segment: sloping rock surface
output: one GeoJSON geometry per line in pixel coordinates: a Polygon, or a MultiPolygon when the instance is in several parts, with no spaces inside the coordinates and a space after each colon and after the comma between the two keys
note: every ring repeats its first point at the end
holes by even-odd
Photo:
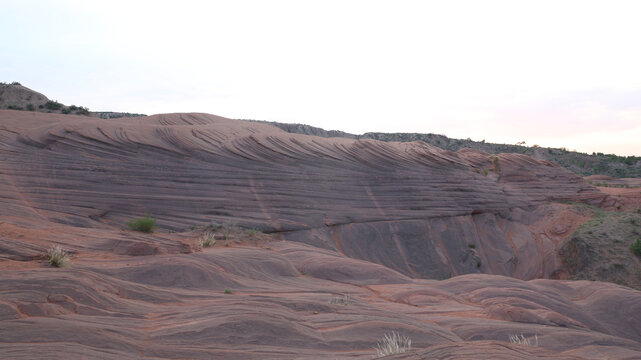
{"type": "Polygon", "coordinates": [[[283,239],[303,242],[381,264],[415,277],[443,278],[459,274],[480,272],[513,276],[525,279],[553,276],[560,269],[556,249],[565,232],[546,228],[563,208],[552,201],[602,201],[604,194],[569,172],[553,164],[517,154],[504,154],[494,157],[477,151],[463,150],[453,154],[421,142],[395,143],[337,138],[322,138],[288,133],[266,124],[231,120],[207,114],[167,114],[148,117],[104,120],[75,116],[3,111],[0,142],[3,159],[0,170],[0,195],[5,199],[0,216],[15,216],[84,227],[122,227],[129,218],[150,214],[158,218],[160,227],[177,231],[212,221],[229,222],[281,234],[283,239]]]}

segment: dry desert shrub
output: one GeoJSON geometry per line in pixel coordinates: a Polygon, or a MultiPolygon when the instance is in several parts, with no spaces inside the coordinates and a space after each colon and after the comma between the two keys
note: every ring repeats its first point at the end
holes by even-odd
{"type": "Polygon", "coordinates": [[[132,230],[149,233],[152,233],[156,224],[156,219],[147,216],[143,217],[134,219],[127,222],[128,227],[132,230]]]}
{"type": "Polygon", "coordinates": [[[214,246],[216,242],[215,238],[215,234],[211,231],[205,231],[199,240],[199,244],[201,248],[210,247],[214,246]]]}
{"type": "Polygon", "coordinates": [[[55,267],[63,267],[67,266],[69,261],[69,257],[67,251],[61,247],[56,245],[49,249],[47,253],[49,264],[55,267]]]}
{"type": "Polygon", "coordinates": [[[335,304],[339,305],[348,306],[350,303],[350,298],[349,294],[345,294],[347,295],[339,296],[330,297],[329,304],[335,304]]]}
{"type": "Polygon", "coordinates": [[[519,335],[515,334],[514,335],[510,335],[509,338],[510,343],[514,344],[518,344],[532,346],[538,346],[538,335],[535,334],[534,341],[530,340],[532,339],[526,338],[523,334],[519,335]]]}

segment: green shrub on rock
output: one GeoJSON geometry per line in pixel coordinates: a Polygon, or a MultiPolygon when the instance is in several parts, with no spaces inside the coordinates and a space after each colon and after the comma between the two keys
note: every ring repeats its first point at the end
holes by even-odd
{"type": "Polygon", "coordinates": [[[156,224],[156,219],[152,218],[146,215],[145,217],[134,219],[127,222],[128,227],[132,230],[144,232],[149,233],[153,232],[154,228],[156,224]]]}

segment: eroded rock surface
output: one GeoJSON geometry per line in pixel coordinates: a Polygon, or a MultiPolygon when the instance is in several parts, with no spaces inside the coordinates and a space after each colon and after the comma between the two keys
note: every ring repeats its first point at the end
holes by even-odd
{"type": "MultiPolygon", "coordinates": [[[[564,224],[555,223],[564,207],[552,201],[603,202],[604,194],[578,177],[554,164],[517,154],[488,155],[477,151],[448,152],[421,142],[403,143],[316,137],[288,133],[266,124],[231,120],[204,114],[167,114],[148,117],[104,120],[74,116],[3,111],[0,146],[3,155],[0,195],[5,199],[0,216],[17,218],[85,227],[123,227],[126,220],[149,213],[158,218],[160,228],[179,230],[213,221],[230,222],[282,234],[282,239],[303,242],[381,264],[411,276],[437,278],[477,272],[513,276],[525,279],[551,276],[559,271],[558,244],[566,235],[563,227],[573,228],[576,218],[564,224]]],[[[122,252],[154,253],[157,249],[123,249],[122,252]]]]}

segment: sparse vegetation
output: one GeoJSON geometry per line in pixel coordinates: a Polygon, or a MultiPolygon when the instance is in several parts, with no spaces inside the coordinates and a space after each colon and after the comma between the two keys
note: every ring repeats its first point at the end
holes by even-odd
{"type": "Polygon", "coordinates": [[[67,251],[61,247],[56,245],[49,249],[47,254],[49,265],[56,267],[64,267],[68,265],[69,260],[69,256],[67,251]]]}
{"type": "Polygon", "coordinates": [[[30,111],[35,111],[35,108],[34,104],[29,103],[26,107],[27,110],[30,111]]]}
{"type": "Polygon", "coordinates": [[[234,235],[240,232],[240,228],[237,226],[235,222],[226,222],[221,226],[218,228],[221,230],[222,234],[224,240],[229,240],[233,239],[234,235]]]}
{"type": "Polygon", "coordinates": [[[349,294],[346,294],[342,296],[334,296],[330,298],[329,303],[330,304],[335,305],[339,305],[348,306],[350,303],[350,298],[349,294]]]}
{"type": "Polygon", "coordinates": [[[152,218],[146,215],[145,217],[134,219],[127,222],[128,227],[132,230],[148,233],[153,232],[156,224],[156,219],[152,218]]]}
{"type": "Polygon", "coordinates": [[[201,248],[210,247],[214,246],[216,242],[214,232],[208,230],[203,233],[199,240],[199,244],[201,248]]]}
{"type": "Polygon", "coordinates": [[[390,355],[397,354],[405,353],[411,349],[411,340],[409,337],[403,336],[396,332],[393,332],[389,334],[385,334],[383,338],[378,340],[376,348],[376,357],[378,358],[390,355]]]}
{"type": "Polygon", "coordinates": [[[250,237],[255,235],[261,232],[255,229],[246,229],[245,232],[249,237],[250,235],[250,237]]]}
{"type": "Polygon", "coordinates": [[[574,204],[573,211],[583,216],[592,218],[585,222],[565,241],[560,245],[559,252],[565,269],[570,280],[594,280],[610,282],[634,288],[641,289],[641,269],[638,265],[638,260],[635,250],[636,241],[641,235],[641,230],[637,224],[641,224],[641,215],[635,211],[627,211],[623,209],[616,211],[607,211],[603,209],[583,204],[574,204]]]}
{"type": "Polygon", "coordinates": [[[513,344],[518,344],[532,346],[538,346],[539,344],[538,340],[538,336],[539,335],[535,334],[533,342],[531,338],[527,338],[522,334],[519,335],[515,334],[513,335],[509,335],[509,342],[513,344]]]}
{"type": "Polygon", "coordinates": [[[88,108],[82,106],[77,108],[76,113],[78,115],[83,115],[88,116],[90,113],[88,108]]]}
{"type": "Polygon", "coordinates": [[[271,238],[259,230],[252,228],[246,228],[239,226],[233,221],[228,221],[221,223],[214,220],[202,226],[191,226],[191,230],[201,232],[201,235],[198,240],[199,247],[202,248],[215,245],[228,247],[239,243],[248,242],[256,245],[265,241],[271,238]]]}
{"type": "Polygon", "coordinates": [[[98,117],[102,119],[109,119],[127,117],[143,117],[148,115],[142,114],[126,113],[106,112],[93,112],[93,115],[98,117]]]}
{"type": "Polygon", "coordinates": [[[500,174],[501,168],[500,170],[500,165],[498,156],[493,156],[493,160],[494,170],[497,174],[500,174]]]}
{"type": "Polygon", "coordinates": [[[225,289],[224,291],[224,294],[233,294],[233,290],[228,288],[229,289],[225,289]]]}
{"type": "Polygon", "coordinates": [[[44,107],[49,110],[58,110],[62,109],[64,105],[56,101],[55,101],[50,100],[45,103],[44,107]]]}

